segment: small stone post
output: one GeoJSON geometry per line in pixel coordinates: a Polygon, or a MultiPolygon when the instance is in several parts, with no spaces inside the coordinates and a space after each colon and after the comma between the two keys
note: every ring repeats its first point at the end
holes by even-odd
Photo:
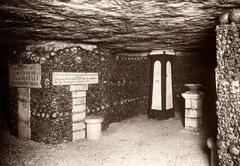
{"type": "Polygon", "coordinates": [[[199,130],[202,124],[202,103],[203,93],[197,90],[201,85],[199,84],[185,84],[192,90],[187,91],[184,93],[182,95],[185,100],[185,128],[188,129],[199,130]]]}
{"type": "Polygon", "coordinates": [[[217,160],[218,162],[217,155],[217,151],[216,144],[213,138],[208,138],[207,141],[207,145],[208,147],[211,151],[211,160],[210,158],[211,162],[210,166],[217,166],[218,165],[217,160]]]}

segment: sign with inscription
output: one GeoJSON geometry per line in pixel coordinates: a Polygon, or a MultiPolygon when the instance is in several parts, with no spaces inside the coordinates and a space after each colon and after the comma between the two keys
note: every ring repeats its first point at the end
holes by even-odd
{"type": "Polygon", "coordinates": [[[53,85],[65,85],[88,84],[94,84],[98,83],[98,73],[85,73],[67,72],[53,72],[52,77],[52,81],[53,85]]]}
{"type": "Polygon", "coordinates": [[[9,68],[9,82],[11,87],[17,87],[34,88],[41,88],[41,65],[39,64],[23,64],[19,65],[10,65],[9,68]]]}

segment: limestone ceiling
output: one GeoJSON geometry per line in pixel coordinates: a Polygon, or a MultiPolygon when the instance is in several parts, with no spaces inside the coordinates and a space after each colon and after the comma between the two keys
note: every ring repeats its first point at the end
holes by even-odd
{"type": "Polygon", "coordinates": [[[13,39],[17,38],[23,40],[29,39],[54,40],[69,40],[76,42],[96,43],[113,49],[134,50],[138,51],[158,48],[163,49],[180,49],[178,50],[209,48],[215,44],[215,27],[218,23],[217,17],[222,13],[240,5],[240,0],[90,0],[5,0],[0,3],[0,32],[2,40],[13,39]]]}

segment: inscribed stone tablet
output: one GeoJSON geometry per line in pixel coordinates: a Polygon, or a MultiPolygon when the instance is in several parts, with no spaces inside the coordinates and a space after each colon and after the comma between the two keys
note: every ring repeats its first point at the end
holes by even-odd
{"type": "Polygon", "coordinates": [[[53,86],[54,85],[69,85],[86,84],[94,84],[98,83],[98,73],[84,73],[66,72],[54,72],[52,75],[53,86]]]}
{"type": "Polygon", "coordinates": [[[9,72],[10,76],[9,80],[11,88],[12,87],[18,87],[35,88],[41,88],[41,65],[39,64],[23,64],[19,65],[10,65],[9,72]]]}

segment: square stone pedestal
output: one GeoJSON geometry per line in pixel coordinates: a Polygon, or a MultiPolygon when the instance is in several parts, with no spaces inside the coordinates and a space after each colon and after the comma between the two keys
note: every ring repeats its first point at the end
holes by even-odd
{"type": "Polygon", "coordinates": [[[183,98],[184,96],[185,102],[185,128],[188,129],[195,130],[199,130],[202,125],[202,99],[203,93],[199,92],[200,93],[192,93],[187,92],[182,94],[183,98]]]}

